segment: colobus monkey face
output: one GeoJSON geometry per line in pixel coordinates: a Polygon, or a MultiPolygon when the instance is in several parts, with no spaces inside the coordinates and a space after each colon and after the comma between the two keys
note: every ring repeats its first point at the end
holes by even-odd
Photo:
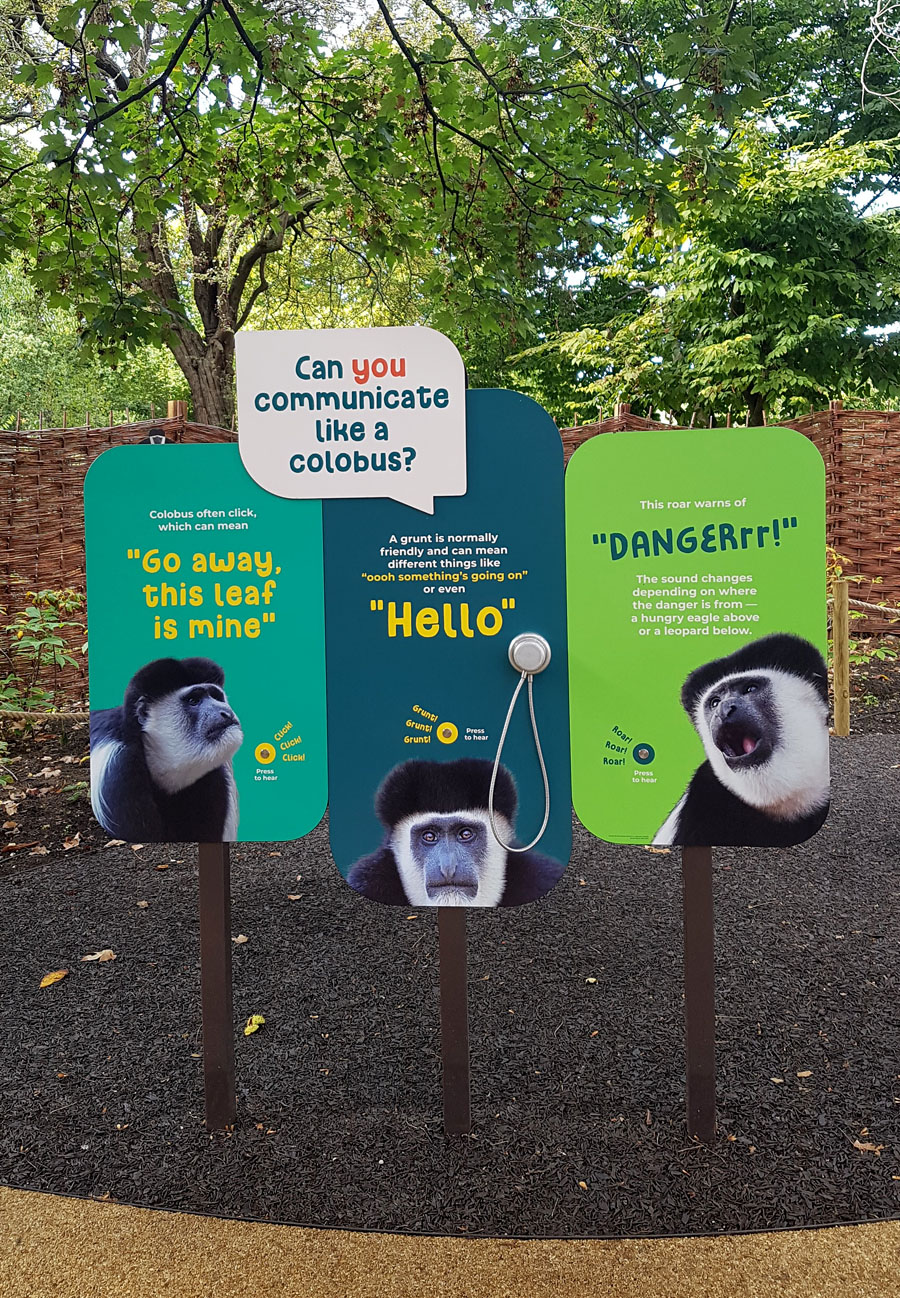
{"type": "Polygon", "coordinates": [[[419,905],[496,906],[503,892],[506,870],[506,852],[495,840],[490,830],[487,814],[477,811],[462,810],[450,813],[428,813],[411,816],[397,826],[392,839],[395,858],[405,892],[411,903],[419,905]]]}
{"type": "Polygon", "coordinates": [[[477,895],[479,879],[478,865],[484,854],[484,826],[473,820],[446,816],[436,816],[424,824],[417,824],[414,829],[414,840],[411,844],[413,857],[423,873],[424,884],[430,900],[437,900],[444,890],[460,891],[469,902],[477,895]]]}
{"type": "Polygon", "coordinates": [[[701,701],[702,716],[711,741],[732,771],[760,766],[768,761],[779,742],[780,726],[773,694],[772,681],[764,674],[747,674],[719,682],[701,701]]]}
{"type": "Polygon", "coordinates": [[[767,668],[728,675],[709,686],[696,701],[691,714],[712,768],[722,783],[744,802],[765,811],[771,818],[795,820],[828,804],[828,709],[820,685],[789,670],[767,668]]]}
{"type": "Polygon", "coordinates": [[[138,698],[135,711],[143,732],[144,750],[148,768],[154,781],[167,792],[175,792],[226,762],[236,753],[243,740],[243,734],[237,717],[229,706],[223,689],[215,683],[198,683],[174,690],[157,699],[138,698]]]}
{"type": "Polygon", "coordinates": [[[530,851],[510,853],[502,844],[513,842],[517,802],[516,784],[507,768],[479,758],[464,758],[448,762],[417,760],[405,761],[388,773],[376,793],[375,810],[387,832],[380,848],[353,863],[346,878],[352,888],[376,901],[393,904],[494,907],[501,905],[518,905],[545,895],[561,876],[563,864],[530,851]],[[492,808],[499,843],[491,827],[489,804],[492,808]]]}

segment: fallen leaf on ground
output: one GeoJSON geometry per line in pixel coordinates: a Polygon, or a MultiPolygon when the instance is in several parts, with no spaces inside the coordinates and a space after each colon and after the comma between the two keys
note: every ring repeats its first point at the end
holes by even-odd
{"type": "Polygon", "coordinates": [[[44,855],[49,854],[49,849],[44,846],[37,846],[32,848],[28,855],[44,855]]]}
{"type": "Polygon", "coordinates": [[[17,813],[18,809],[16,802],[11,800],[2,803],[5,814],[11,816],[17,813]]]}
{"type": "Polygon", "coordinates": [[[290,900],[298,900],[302,898],[302,894],[288,894],[287,897],[290,900]]]}
{"type": "Polygon", "coordinates": [[[158,863],[155,869],[158,871],[163,871],[169,869],[169,862],[158,863]]]}
{"type": "Polygon", "coordinates": [[[806,1078],[812,1076],[812,1070],[803,1070],[796,1073],[797,1077],[802,1078],[806,1078]]]}
{"type": "Polygon", "coordinates": [[[9,853],[21,850],[27,848],[35,847],[37,844],[37,840],[33,840],[33,841],[25,843],[5,845],[0,851],[4,853],[9,853]]]}
{"type": "Polygon", "coordinates": [[[876,1144],[869,1142],[862,1142],[857,1139],[853,1141],[854,1148],[864,1152],[873,1152],[876,1156],[880,1156],[880,1152],[886,1147],[882,1144],[876,1144]]]}
{"type": "Polygon", "coordinates": [[[771,1077],[770,1079],[773,1083],[777,1084],[781,1084],[784,1082],[784,1078],[780,1077],[771,1077]]]}
{"type": "Polygon", "coordinates": [[[115,846],[124,845],[124,840],[117,839],[113,839],[103,844],[104,848],[115,847],[115,846]]]}
{"type": "Polygon", "coordinates": [[[248,942],[248,938],[246,935],[240,934],[232,939],[233,943],[238,944],[244,944],[248,942]]]}
{"type": "Polygon", "coordinates": [[[645,845],[644,849],[654,854],[670,854],[670,849],[666,847],[657,847],[650,845],[645,845]]]}
{"type": "Polygon", "coordinates": [[[585,979],[585,981],[590,984],[595,984],[597,981],[597,979],[593,977],[589,977],[585,979]]]}
{"type": "Polygon", "coordinates": [[[247,1021],[244,1030],[244,1035],[248,1036],[256,1032],[266,1021],[263,1015],[251,1015],[247,1021]]]}
{"type": "Polygon", "coordinates": [[[101,962],[107,962],[117,959],[115,954],[111,949],[107,948],[91,954],[87,954],[81,957],[81,962],[88,962],[92,961],[101,962]]]}
{"type": "Polygon", "coordinates": [[[17,822],[11,820],[3,823],[3,829],[8,830],[14,830],[18,828],[17,822]]]}
{"type": "Polygon", "coordinates": [[[588,1190],[588,1184],[582,1180],[578,1182],[579,1189],[588,1190]]]}
{"type": "Polygon", "coordinates": [[[149,907],[149,902],[145,900],[141,900],[136,903],[138,908],[145,909],[149,907]]]}
{"type": "Polygon", "coordinates": [[[70,850],[79,846],[80,842],[80,832],[76,832],[72,837],[64,840],[63,844],[64,850],[70,850]]]}
{"type": "Polygon", "coordinates": [[[61,775],[61,769],[57,768],[53,769],[46,767],[37,772],[28,774],[26,778],[46,778],[61,775]]]}
{"type": "Polygon", "coordinates": [[[47,974],[43,977],[40,983],[40,987],[43,988],[54,984],[65,978],[69,974],[69,969],[62,969],[47,974]]]}
{"type": "Polygon", "coordinates": [[[137,851],[142,850],[146,845],[142,843],[133,843],[130,844],[132,851],[137,851]]]}

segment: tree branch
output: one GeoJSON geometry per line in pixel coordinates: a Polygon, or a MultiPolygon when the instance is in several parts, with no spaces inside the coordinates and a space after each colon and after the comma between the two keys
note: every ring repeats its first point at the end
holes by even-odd
{"type": "Polygon", "coordinates": [[[74,166],[84,141],[95,131],[97,127],[129,106],[144,99],[154,91],[164,86],[170,74],[178,64],[193,35],[213,9],[215,0],[203,0],[201,8],[197,15],[193,18],[180,42],[163,70],[154,78],[134,93],[119,101],[103,113],[95,113],[89,118],[72,150],[60,160],[60,165],[67,163],[74,166]]]}
{"type": "Polygon", "coordinates": [[[286,231],[301,225],[315,206],[315,200],[311,198],[301,211],[292,215],[284,211],[277,217],[275,226],[253,244],[240,258],[227,295],[227,300],[231,318],[236,319],[240,311],[241,303],[248,279],[254,267],[261,258],[282,249],[286,231]]]}
{"type": "Polygon", "coordinates": [[[259,283],[255,286],[245,307],[234,327],[236,331],[243,327],[258,297],[270,287],[265,278],[265,264],[268,253],[263,252],[259,260],[259,283]]]}

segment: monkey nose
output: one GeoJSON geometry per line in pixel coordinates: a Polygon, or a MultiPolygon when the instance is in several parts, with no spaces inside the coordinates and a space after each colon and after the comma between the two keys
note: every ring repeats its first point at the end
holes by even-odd
{"type": "Polygon", "coordinates": [[[442,877],[449,880],[455,877],[455,865],[453,861],[446,861],[441,863],[441,873],[442,877]]]}

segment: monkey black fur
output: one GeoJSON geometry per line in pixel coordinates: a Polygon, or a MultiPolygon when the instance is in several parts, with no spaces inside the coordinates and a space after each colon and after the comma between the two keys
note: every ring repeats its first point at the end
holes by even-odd
{"type": "MultiPolygon", "coordinates": [[[[509,852],[493,837],[487,807],[493,763],[478,759],[460,759],[449,763],[412,760],[395,767],[385,778],[376,794],[375,809],[386,829],[381,849],[356,861],[347,878],[353,888],[372,899],[388,904],[421,905],[512,906],[535,900],[549,891],[561,876],[565,865],[534,852],[509,852]]],[[[512,776],[503,766],[499,767],[494,792],[494,821],[504,842],[512,842],[518,797],[512,776]]]]}
{"type": "Polygon", "coordinates": [[[683,796],[654,837],[654,843],[693,846],[735,845],[788,846],[804,841],[822,826],[829,810],[828,693],[826,666],[820,652],[810,642],[788,633],[775,633],[746,644],[733,653],[696,668],[685,680],[680,698],[703,743],[708,758],[695,772],[683,796]]]}
{"type": "Polygon", "coordinates": [[[129,841],[234,841],[237,829],[237,795],[230,761],[243,739],[240,723],[225,697],[223,669],[212,660],[201,658],[159,659],[144,666],[131,677],[121,706],[92,712],[90,722],[91,750],[91,799],[95,816],[110,835],[129,841]]]}

